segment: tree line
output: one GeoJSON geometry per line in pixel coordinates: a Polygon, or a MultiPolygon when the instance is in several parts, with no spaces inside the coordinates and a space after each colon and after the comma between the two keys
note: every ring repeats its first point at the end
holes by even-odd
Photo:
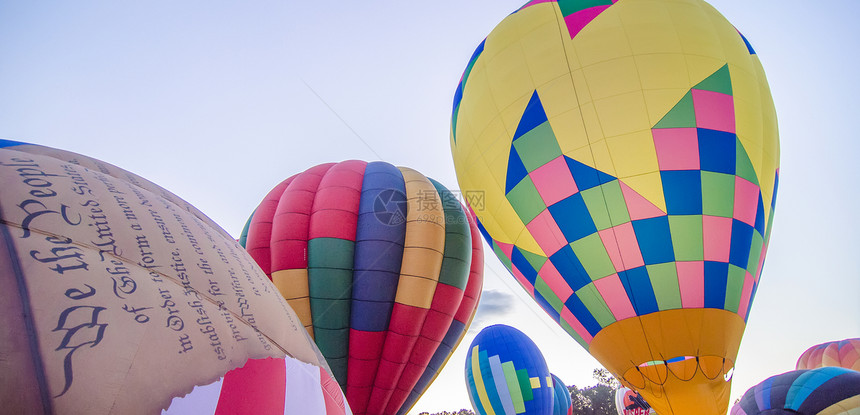
{"type": "MultiPolygon", "coordinates": [[[[616,415],[617,411],[614,403],[615,397],[615,391],[620,387],[620,383],[606,370],[601,368],[593,370],[593,376],[597,383],[596,385],[580,388],[575,385],[569,385],[567,388],[571,395],[574,415],[616,415]]],[[[418,415],[476,415],[474,411],[470,409],[459,409],[461,410],[434,412],[436,413],[422,412],[418,415]]]]}

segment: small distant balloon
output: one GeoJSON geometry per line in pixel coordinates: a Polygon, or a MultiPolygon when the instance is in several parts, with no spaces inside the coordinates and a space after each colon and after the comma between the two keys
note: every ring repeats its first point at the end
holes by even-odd
{"type": "Polygon", "coordinates": [[[570,392],[564,382],[559,377],[552,373],[554,393],[553,415],[572,415],[573,411],[573,407],[570,392]]]}
{"type": "Polygon", "coordinates": [[[626,387],[621,387],[615,391],[615,403],[618,415],[648,415],[655,414],[654,410],[650,406],[640,394],[626,387]]]}
{"type": "Polygon", "coordinates": [[[472,406],[478,415],[552,415],[555,399],[554,383],[542,354],[533,341],[522,332],[512,327],[500,324],[484,328],[475,338],[471,344],[466,359],[465,370],[467,387],[472,406]]]}
{"type": "Polygon", "coordinates": [[[197,386],[208,384],[251,359],[291,357],[328,372],[328,365],[302,327],[298,317],[253,260],[229,234],[193,206],[163,188],[118,167],[79,154],[26,143],[0,140],[0,368],[0,402],[4,413],[122,414],[157,413],[197,386]]]}
{"type": "Polygon", "coordinates": [[[435,378],[465,334],[476,309],[483,281],[483,253],[478,229],[455,194],[442,185],[412,169],[384,163],[353,160],[319,165],[286,179],[269,192],[252,215],[240,240],[296,312],[330,365],[355,414],[393,415],[406,413],[435,378]]]}
{"type": "Polygon", "coordinates": [[[749,389],[731,409],[730,415],[850,415],[860,413],[860,372],[838,367],[823,367],[809,370],[796,370],[771,377],[749,389]]]}
{"type": "Polygon", "coordinates": [[[800,357],[796,365],[796,369],[811,369],[830,366],[841,367],[851,369],[856,371],[860,371],[860,338],[852,338],[839,341],[828,342],[813,346],[806,350],[800,357]]]}

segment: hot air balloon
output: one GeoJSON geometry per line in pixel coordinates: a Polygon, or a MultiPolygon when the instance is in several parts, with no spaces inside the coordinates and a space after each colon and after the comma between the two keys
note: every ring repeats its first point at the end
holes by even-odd
{"type": "Polygon", "coordinates": [[[327,372],[327,364],[284,299],[251,258],[223,229],[185,201],[143,178],[109,164],[81,155],[37,145],[0,140],[0,285],[0,328],[0,398],[4,413],[157,413],[175,398],[191,391],[195,385],[207,385],[250,359],[289,356],[327,372]]]}
{"type": "Polygon", "coordinates": [[[535,301],[623,384],[641,393],[659,414],[724,414],[728,408],[730,384],[725,378],[732,368],[761,274],[772,223],[778,175],[779,149],[776,116],[765,75],[753,46],[718,12],[702,0],[535,0],[510,14],[480,43],[468,63],[454,96],[450,143],[460,189],[483,192],[484,198],[470,206],[491,249],[535,301]]]}
{"type": "Polygon", "coordinates": [[[771,377],[749,389],[731,409],[730,415],[843,415],[856,414],[860,409],[860,372],[838,367],[824,367],[810,370],[796,370],[771,377]]]}
{"type": "Polygon", "coordinates": [[[195,388],[191,393],[181,398],[175,398],[163,415],[207,414],[218,415],[243,415],[266,414],[302,415],[311,414],[340,415],[352,414],[341,389],[328,372],[317,367],[288,357],[282,358],[251,359],[244,366],[232,370],[219,380],[209,385],[195,388]]]}
{"type": "Polygon", "coordinates": [[[553,381],[543,356],[533,341],[522,332],[510,326],[499,324],[482,329],[470,345],[465,364],[466,384],[472,406],[478,415],[513,415],[517,414],[538,415],[552,415],[555,398],[553,381]]]}
{"type": "Polygon", "coordinates": [[[860,338],[855,338],[838,341],[828,342],[814,346],[806,350],[800,357],[796,365],[796,369],[812,369],[820,367],[833,366],[851,369],[856,371],[860,371],[860,338]]]}
{"type": "Polygon", "coordinates": [[[562,380],[554,374],[551,374],[553,381],[554,397],[553,410],[552,415],[572,415],[573,409],[570,392],[562,380]]]}
{"type": "Polygon", "coordinates": [[[355,414],[388,414],[405,413],[435,377],[465,333],[473,315],[482,285],[482,249],[478,230],[456,197],[442,185],[411,169],[378,162],[352,161],[315,166],[282,182],[269,193],[254,212],[247,227],[246,249],[273,281],[296,312],[328,362],[355,414]]]}
{"type": "Polygon", "coordinates": [[[640,394],[628,388],[623,387],[616,390],[615,395],[615,403],[618,415],[649,415],[655,413],[648,403],[644,399],[640,394]]]}

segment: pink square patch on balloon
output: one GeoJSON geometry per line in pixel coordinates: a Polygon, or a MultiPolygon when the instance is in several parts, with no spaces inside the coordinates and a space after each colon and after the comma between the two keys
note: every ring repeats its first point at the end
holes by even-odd
{"type": "Polygon", "coordinates": [[[703,90],[693,89],[692,94],[694,104],[697,127],[702,128],[727,132],[735,133],[735,120],[733,96],[717,92],[703,90]]]}
{"type": "Polygon", "coordinates": [[[594,281],[594,285],[600,293],[616,320],[620,321],[624,319],[636,316],[636,312],[620,279],[617,273],[594,281]]]}
{"type": "Polygon", "coordinates": [[[752,292],[754,287],[755,279],[749,272],[745,273],[744,283],[738,310],[738,314],[742,317],[746,316],[751,300],[752,292]]]}
{"type": "Polygon", "coordinates": [[[547,256],[550,256],[554,254],[568,243],[564,235],[556,223],[549,210],[545,210],[529,223],[526,228],[547,256]]]}
{"type": "Polygon", "coordinates": [[[528,174],[532,180],[539,194],[547,206],[552,205],[578,192],[578,189],[565,160],[563,156],[559,156],[528,174]]]}
{"type": "Polygon", "coordinates": [[[705,299],[704,292],[704,261],[679,261],[675,263],[678,275],[678,279],[682,305],[683,308],[703,308],[705,299]]]}
{"type": "Polygon", "coordinates": [[[703,215],[704,260],[729,263],[731,245],[732,223],[732,218],[719,217],[706,215],[703,215]]]}
{"type": "Polygon", "coordinates": [[[645,264],[631,221],[624,224],[598,232],[601,239],[617,272],[618,271],[624,271],[646,265],[645,264]]]}
{"type": "Polygon", "coordinates": [[[661,171],[680,170],[700,170],[700,164],[697,128],[667,128],[665,129],[653,129],[652,134],[657,154],[659,168],[661,171]]]}
{"type": "Polygon", "coordinates": [[[564,307],[560,314],[561,318],[571,326],[576,333],[580,335],[587,344],[590,344],[593,339],[593,337],[584,326],[572,313],[567,307],[564,307]]]}
{"type": "Polygon", "coordinates": [[[610,6],[608,5],[601,6],[596,6],[587,8],[576,12],[569,15],[564,18],[567,27],[571,38],[572,39],[589,23],[593,20],[601,13],[610,6]]]}
{"type": "Polygon", "coordinates": [[[564,302],[573,294],[573,290],[555,267],[550,261],[546,261],[540,270],[539,275],[560,300],[564,302]]]}
{"type": "Polygon", "coordinates": [[[751,226],[755,226],[756,217],[760,191],[758,186],[751,182],[736,175],[735,180],[735,191],[734,198],[733,217],[751,226]]]}

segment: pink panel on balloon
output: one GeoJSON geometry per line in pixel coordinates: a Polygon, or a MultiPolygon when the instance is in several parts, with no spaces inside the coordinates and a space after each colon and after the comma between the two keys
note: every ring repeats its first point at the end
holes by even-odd
{"type": "Polygon", "coordinates": [[[496,241],[496,243],[499,247],[502,252],[506,255],[509,260],[512,256],[513,244],[507,244],[496,241]]]}
{"type": "Polygon", "coordinates": [[[554,204],[578,192],[578,189],[565,160],[563,155],[558,157],[529,173],[529,175],[541,197],[547,206],[554,204]]]}
{"type": "Polygon", "coordinates": [[[725,263],[729,262],[731,244],[732,218],[719,217],[704,215],[703,222],[704,259],[710,261],[724,262],[725,263]]]}
{"type": "Polygon", "coordinates": [[[549,210],[545,210],[540,214],[526,226],[528,230],[544,251],[547,256],[551,256],[563,247],[568,244],[566,239],[556,223],[549,210]]]}
{"type": "Polygon", "coordinates": [[[286,369],[284,359],[270,358],[248,360],[243,367],[232,370],[225,375],[215,415],[243,413],[283,413],[286,395],[286,369]]]}
{"type": "Polygon", "coordinates": [[[610,228],[598,232],[602,242],[611,260],[616,271],[621,271],[625,270],[624,265],[616,236],[612,228],[610,228]]]}
{"type": "Polygon", "coordinates": [[[558,297],[562,302],[566,301],[573,292],[573,290],[550,261],[546,261],[539,272],[540,276],[549,287],[558,297]]]}
{"type": "Polygon", "coordinates": [[[700,165],[697,128],[667,128],[665,129],[653,129],[652,134],[657,154],[659,168],[661,171],[674,170],[700,170],[700,165]]]}
{"type": "Polygon", "coordinates": [[[566,322],[573,328],[575,332],[581,336],[586,343],[590,344],[593,338],[593,337],[572,313],[568,308],[564,307],[560,314],[561,318],[566,322]]]}
{"type": "Polygon", "coordinates": [[[584,9],[571,14],[565,17],[565,22],[572,40],[588,23],[589,23],[607,8],[611,6],[605,5],[603,6],[596,6],[584,9]]]}
{"type": "Polygon", "coordinates": [[[679,260],[676,265],[682,304],[682,308],[704,308],[704,262],[700,261],[684,262],[679,260]]]}
{"type": "Polygon", "coordinates": [[[631,220],[636,220],[652,218],[666,215],[667,214],[623,182],[619,180],[619,181],[631,220]]]}
{"type": "Polygon", "coordinates": [[[633,227],[632,222],[628,222],[612,228],[618,241],[624,265],[623,270],[633,269],[645,265],[639,245],[633,227]]]}
{"type": "Polygon", "coordinates": [[[518,269],[515,265],[511,265],[511,271],[514,276],[517,280],[528,293],[532,296],[534,296],[534,287],[522,273],[518,269]]]}
{"type": "Polygon", "coordinates": [[[635,310],[617,273],[609,276],[594,281],[594,285],[600,293],[610,310],[618,321],[628,318],[637,316],[635,310]]]}
{"type": "Polygon", "coordinates": [[[345,415],[346,413],[344,398],[339,385],[324,369],[320,368],[319,367],[321,388],[323,393],[324,402],[326,411],[326,415],[345,415]]]}
{"type": "Polygon", "coordinates": [[[742,290],[738,313],[741,317],[745,317],[748,311],[750,304],[751,297],[754,285],[755,279],[749,272],[745,272],[744,284],[742,290]]]}
{"type": "Polygon", "coordinates": [[[733,214],[733,217],[751,226],[755,226],[756,216],[760,191],[758,186],[747,180],[740,177],[736,176],[733,214]]]}
{"type": "Polygon", "coordinates": [[[717,92],[693,89],[692,94],[694,104],[697,127],[733,133],[735,133],[735,118],[733,100],[733,96],[717,92]]]}

